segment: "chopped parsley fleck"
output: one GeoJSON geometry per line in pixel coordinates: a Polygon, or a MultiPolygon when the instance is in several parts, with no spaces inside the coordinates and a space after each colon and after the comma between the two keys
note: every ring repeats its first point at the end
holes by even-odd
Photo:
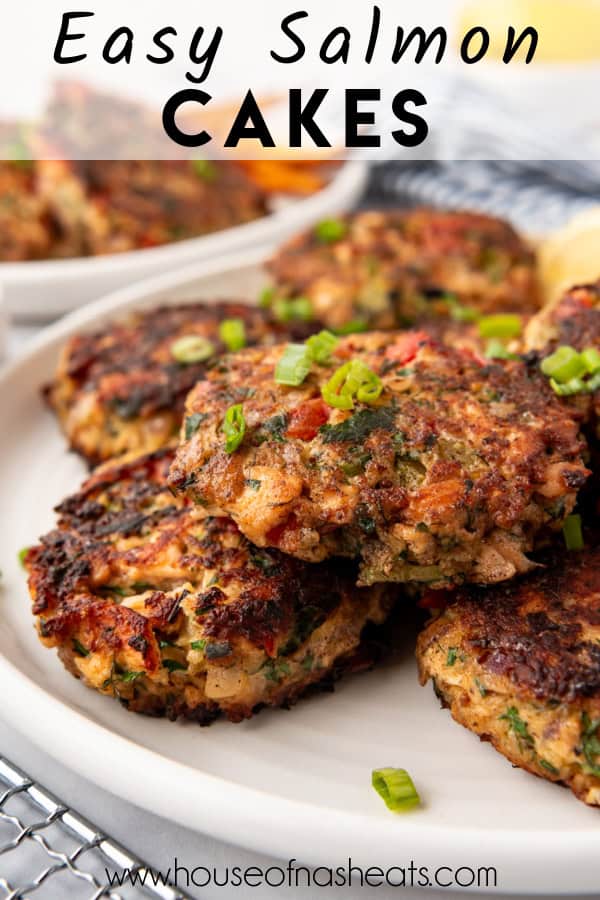
{"type": "Polygon", "coordinates": [[[142,671],[124,671],[118,676],[121,681],[126,683],[130,683],[135,681],[146,673],[142,671]]]}
{"type": "Polygon", "coordinates": [[[244,485],[255,491],[259,490],[262,482],[260,480],[249,478],[244,479],[244,485]]]}
{"type": "Polygon", "coordinates": [[[162,666],[170,672],[180,671],[184,671],[188,668],[186,665],[176,660],[168,659],[164,659],[162,662],[162,666]]]}
{"type": "Polygon", "coordinates": [[[456,647],[451,647],[448,651],[446,661],[446,665],[450,667],[454,666],[458,655],[456,647]]]}
{"type": "Polygon", "coordinates": [[[267,552],[261,552],[255,548],[250,551],[250,558],[252,563],[263,572],[267,575],[275,574],[279,568],[278,564],[271,557],[267,552]]]}
{"type": "Polygon", "coordinates": [[[558,769],[551,764],[551,763],[544,759],[540,759],[539,762],[540,766],[551,774],[557,776],[560,774],[558,769]]]}
{"type": "Polygon", "coordinates": [[[284,660],[267,659],[260,669],[262,670],[266,680],[277,683],[280,683],[285,675],[289,675],[291,670],[289,664],[284,660]]]}
{"type": "Polygon", "coordinates": [[[191,649],[195,651],[203,651],[205,648],[207,643],[206,640],[199,640],[193,641],[190,645],[191,649]]]}
{"type": "Polygon", "coordinates": [[[475,677],[474,682],[482,698],[486,697],[488,692],[484,685],[479,681],[480,680],[476,678],[475,677]]]}
{"type": "Polygon", "coordinates": [[[395,431],[395,422],[396,410],[391,407],[381,407],[374,409],[362,409],[343,421],[335,425],[327,425],[321,426],[320,430],[324,443],[344,442],[360,444],[375,430],[395,431]]]}
{"type": "Polygon", "coordinates": [[[72,638],[72,643],[74,651],[81,657],[86,657],[90,655],[90,651],[82,645],[78,639],[72,638]]]}
{"type": "Polygon", "coordinates": [[[520,750],[525,746],[533,750],[535,746],[535,740],[529,731],[528,724],[520,717],[518,709],[514,706],[507,709],[506,713],[499,717],[502,720],[507,722],[509,729],[514,733],[517,738],[520,750]]]}
{"type": "Polygon", "coordinates": [[[280,413],[263,422],[261,426],[256,433],[255,438],[258,443],[270,440],[277,442],[284,442],[285,438],[284,436],[287,429],[287,417],[285,413],[280,413]]]}
{"type": "Polygon", "coordinates": [[[186,418],[185,421],[184,432],[186,440],[190,440],[193,435],[197,432],[200,426],[209,416],[205,413],[194,413],[186,418]]]}
{"type": "Polygon", "coordinates": [[[598,734],[600,727],[600,719],[591,720],[588,714],[585,711],[582,715],[582,747],[587,766],[587,771],[596,777],[600,777],[600,740],[598,734]]]}

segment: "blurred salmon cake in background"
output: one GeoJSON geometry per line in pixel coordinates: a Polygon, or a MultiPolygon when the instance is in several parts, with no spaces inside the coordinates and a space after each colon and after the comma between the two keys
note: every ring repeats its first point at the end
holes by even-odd
{"type": "Polygon", "coordinates": [[[262,706],[290,706],[310,685],[329,685],[340,673],[369,667],[382,647],[366,626],[384,623],[393,606],[395,591],[387,586],[357,589],[349,561],[310,566],[275,551],[251,546],[230,519],[212,517],[171,495],[166,482],[173,451],[164,449],[152,454],[110,463],[98,469],[77,493],[60,503],[57,527],[26,553],[25,561],[38,631],[44,645],[57,648],[65,668],[95,690],[118,699],[128,709],[153,715],[184,716],[206,725],[222,713],[234,723],[248,717],[262,706]]]}
{"type": "Polygon", "coordinates": [[[405,326],[440,317],[460,316],[462,306],[482,315],[498,312],[530,313],[538,309],[541,303],[534,252],[507,223],[481,214],[424,209],[409,210],[369,211],[324,221],[283,246],[268,263],[274,300],[302,296],[310,301],[317,317],[333,330],[346,327],[351,322],[366,329],[405,326]]]}
{"type": "Polygon", "coordinates": [[[532,566],[525,555],[564,523],[587,476],[578,428],[547,385],[530,377],[522,362],[483,361],[469,352],[442,346],[421,332],[391,333],[380,332],[337,339],[328,334],[311,337],[305,344],[251,349],[225,358],[188,396],[180,445],[170,475],[171,486],[214,514],[229,514],[255,545],[272,546],[313,563],[335,554],[361,558],[360,583],[387,581],[429,583],[436,588],[466,581],[489,583],[508,579],[532,566]],[[187,426],[202,415],[201,428],[187,426]]]}

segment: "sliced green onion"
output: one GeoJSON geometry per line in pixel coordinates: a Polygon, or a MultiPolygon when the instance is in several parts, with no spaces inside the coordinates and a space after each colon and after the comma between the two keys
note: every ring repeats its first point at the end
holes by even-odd
{"type": "Polygon", "coordinates": [[[324,220],[316,225],[314,232],[317,239],[323,243],[332,243],[344,238],[348,231],[348,226],[343,220],[331,218],[324,220]]]}
{"type": "Polygon", "coordinates": [[[471,323],[479,321],[479,312],[475,309],[461,304],[454,295],[448,294],[443,297],[444,302],[448,304],[450,308],[450,315],[453,320],[458,322],[471,323]]]}
{"type": "Polygon", "coordinates": [[[18,553],[18,559],[21,566],[25,568],[25,561],[28,553],[31,548],[29,547],[23,547],[18,553]]]}
{"type": "Polygon", "coordinates": [[[330,331],[322,330],[319,334],[309,337],[306,342],[311,359],[315,362],[321,364],[329,362],[332,353],[338,344],[338,340],[330,331]]]}
{"type": "Polygon", "coordinates": [[[509,352],[503,343],[497,339],[492,339],[487,342],[485,350],[485,357],[491,359],[502,359],[506,360],[519,358],[516,354],[509,352]]]}
{"type": "Polygon", "coordinates": [[[305,321],[311,321],[313,318],[313,309],[311,301],[307,298],[299,297],[301,298],[289,299],[281,298],[274,300],[272,306],[275,317],[280,322],[285,323],[296,320],[305,321]]]}
{"type": "Polygon", "coordinates": [[[600,353],[595,347],[591,347],[584,350],[580,353],[580,358],[588,373],[594,375],[600,371],[600,353]]]}
{"type": "Polygon", "coordinates": [[[498,314],[496,315],[489,315],[479,319],[479,332],[481,337],[488,338],[508,339],[517,337],[521,334],[522,328],[522,321],[520,316],[515,314],[498,314]]]}
{"type": "Polygon", "coordinates": [[[381,768],[372,771],[372,785],[390,810],[394,812],[406,812],[420,805],[420,798],[411,777],[404,769],[392,768],[381,768]]]}
{"type": "Polygon", "coordinates": [[[368,321],[364,319],[355,319],[338,326],[334,330],[335,334],[342,336],[366,332],[369,327],[368,321]]]}
{"type": "Polygon", "coordinates": [[[272,303],[275,298],[276,292],[274,286],[268,286],[263,289],[259,295],[258,300],[259,306],[262,308],[266,308],[270,307],[272,303]]]}
{"type": "Polygon", "coordinates": [[[205,159],[196,159],[192,161],[192,165],[195,172],[200,178],[210,183],[216,179],[217,173],[217,168],[213,162],[205,159]]]}
{"type": "Polygon", "coordinates": [[[380,378],[360,360],[352,360],[339,368],[322,388],[322,396],[326,403],[335,408],[348,410],[354,408],[354,399],[366,404],[373,404],[382,393],[383,385],[380,378]]]}
{"type": "Polygon", "coordinates": [[[575,378],[578,378],[585,373],[586,369],[585,363],[582,361],[581,356],[575,349],[569,346],[561,346],[552,354],[544,359],[541,364],[541,369],[543,374],[560,384],[564,384],[575,378]]]}
{"type": "Polygon", "coordinates": [[[242,442],[246,431],[246,424],[242,404],[237,404],[229,407],[226,412],[222,428],[226,438],[226,442],[225,447],[226,453],[230,454],[236,451],[242,442]]]}
{"type": "Polygon", "coordinates": [[[239,318],[226,319],[219,325],[219,336],[221,340],[230,352],[235,352],[245,347],[246,343],[246,337],[245,324],[243,320],[239,318]]]}
{"type": "Polygon", "coordinates": [[[594,392],[600,389],[600,373],[596,373],[587,381],[586,385],[588,392],[594,392]]]}
{"type": "Polygon", "coordinates": [[[310,371],[311,363],[311,357],[308,348],[303,344],[297,344],[292,343],[288,344],[275,369],[275,380],[278,384],[295,387],[301,385],[310,371]]]}
{"type": "Polygon", "coordinates": [[[563,534],[566,546],[569,551],[576,551],[583,550],[585,546],[583,536],[581,515],[575,514],[567,517],[563,526],[563,534]]]}
{"type": "Polygon", "coordinates": [[[206,646],[206,640],[199,640],[193,641],[190,645],[191,649],[197,651],[203,651],[206,646]]]}
{"type": "Polygon", "coordinates": [[[559,396],[566,397],[575,395],[586,392],[588,386],[580,377],[570,379],[567,383],[561,383],[552,378],[550,380],[550,384],[554,392],[559,396]]]}
{"type": "Polygon", "coordinates": [[[200,335],[188,335],[177,339],[170,347],[172,357],[179,363],[185,365],[193,364],[203,362],[212,356],[215,351],[214,345],[207,338],[200,335]]]}

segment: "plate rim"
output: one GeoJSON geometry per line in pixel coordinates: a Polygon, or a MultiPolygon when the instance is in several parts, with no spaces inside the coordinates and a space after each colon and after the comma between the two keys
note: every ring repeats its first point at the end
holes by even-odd
{"type": "MultiPolygon", "coordinates": [[[[419,813],[404,817],[347,811],[289,798],[212,775],[135,742],[73,708],[30,677],[0,652],[0,677],[4,689],[2,717],[43,750],[85,778],[143,808],[199,832],[208,833],[225,842],[282,859],[300,858],[311,865],[332,865],[332,858],[347,859],[346,848],[359,838],[367,854],[378,858],[368,864],[384,865],[397,857],[394,847],[401,847],[404,856],[426,860],[427,849],[447,862],[464,857],[466,847],[473,854],[493,848],[494,864],[503,874],[502,892],[521,892],[524,860],[527,868],[524,878],[537,885],[534,892],[564,893],[565,889],[573,890],[573,879],[567,884],[565,872],[576,873],[578,892],[596,890],[598,878],[590,865],[599,844],[594,829],[575,829],[562,833],[556,830],[557,846],[551,854],[550,833],[508,827],[484,833],[460,822],[444,825],[419,824],[419,813]],[[202,805],[195,807],[185,799],[190,796],[202,796],[202,805]],[[151,792],[144,788],[144,782],[165,788],[151,792]],[[187,789],[178,798],[177,791],[184,783],[187,789]],[[111,760],[118,757],[119,766],[112,765],[111,760]],[[543,871],[543,884],[537,879],[543,871]]],[[[202,280],[245,268],[260,267],[266,257],[263,247],[199,262],[178,271],[145,280],[112,293],[73,312],[46,328],[29,342],[24,352],[0,369],[0,394],[10,380],[18,377],[21,370],[35,364],[37,356],[75,332],[122,311],[169,299],[168,294],[202,280]]],[[[194,302],[191,296],[180,302],[194,302]]]]}

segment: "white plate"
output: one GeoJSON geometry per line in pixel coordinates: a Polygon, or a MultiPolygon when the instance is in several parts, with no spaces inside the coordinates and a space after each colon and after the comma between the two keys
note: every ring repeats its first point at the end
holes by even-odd
{"type": "Polygon", "coordinates": [[[138,281],[165,273],[202,260],[207,260],[250,246],[274,246],[286,237],[324,217],[338,214],[352,207],[365,187],[368,170],[365,162],[351,160],[342,166],[328,186],[313,196],[282,202],[278,210],[258,220],[208,235],[153,248],[89,258],[8,263],[0,263],[0,284],[7,310],[20,319],[49,319],[78,308],[83,304],[138,281]]]}
{"type": "Polygon", "coordinates": [[[84,473],[82,463],[66,452],[53,419],[39,400],[38,387],[51,373],[59,346],[68,335],[129,307],[156,303],[164,298],[254,296],[263,279],[257,252],[230,259],[226,270],[213,263],[146,283],[94,304],[45,331],[25,356],[0,375],[0,490],[2,498],[0,566],[4,574],[0,597],[0,678],[3,716],[44,749],[81,774],[144,808],[218,838],[286,859],[293,857],[312,864],[345,865],[349,857],[362,866],[440,866],[497,867],[499,891],[575,894],[598,891],[599,813],[580,805],[570,793],[517,770],[441,712],[430,688],[419,688],[412,653],[414,635],[408,635],[405,657],[374,672],[341,682],[335,694],[303,700],[291,712],[268,711],[239,726],[219,721],[208,729],[135,716],[82,686],[63,671],[54,654],[41,649],[33,630],[23,573],[16,560],[17,551],[53,525],[52,505],[77,487],[84,473]],[[371,768],[388,765],[408,768],[424,798],[424,808],[404,817],[390,814],[370,786],[371,768]]]}

